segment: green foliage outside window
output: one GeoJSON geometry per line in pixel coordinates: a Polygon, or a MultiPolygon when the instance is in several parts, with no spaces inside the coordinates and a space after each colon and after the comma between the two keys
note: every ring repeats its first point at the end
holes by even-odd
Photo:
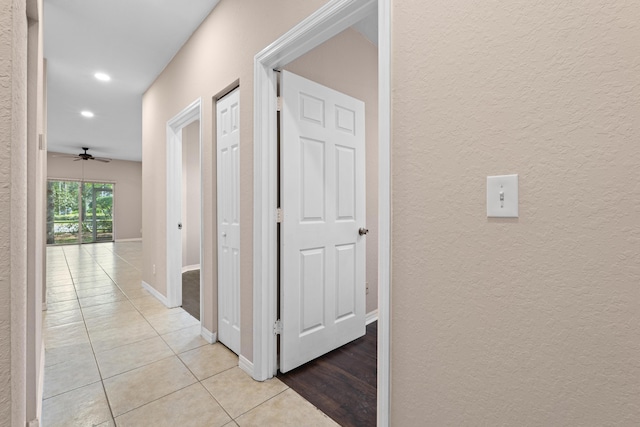
{"type": "Polygon", "coordinates": [[[83,242],[100,241],[113,240],[113,184],[67,181],[49,181],[47,197],[47,244],[79,243],[81,233],[83,242]],[[78,197],[82,192],[82,198],[78,197]]]}

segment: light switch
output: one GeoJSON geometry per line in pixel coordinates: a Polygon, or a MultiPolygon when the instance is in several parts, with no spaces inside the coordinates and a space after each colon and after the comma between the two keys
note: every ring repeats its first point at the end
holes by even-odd
{"type": "Polygon", "coordinates": [[[518,217],[518,174],[487,177],[487,217],[518,217]]]}

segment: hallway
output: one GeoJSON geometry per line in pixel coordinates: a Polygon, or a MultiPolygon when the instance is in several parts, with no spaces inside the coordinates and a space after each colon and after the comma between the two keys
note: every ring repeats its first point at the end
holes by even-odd
{"type": "Polygon", "coordinates": [[[140,286],[141,242],[47,247],[47,308],[43,322],[43,335],[46,349],[42,425],[46,427],[55,426],[224,426],[333,426],[337,424],[276,378],[263,382],[256,382],[238,368],[238,357],[221,344],[208,344],[200,335],[200,323],[181,308],[168,309],[140,286]]]}

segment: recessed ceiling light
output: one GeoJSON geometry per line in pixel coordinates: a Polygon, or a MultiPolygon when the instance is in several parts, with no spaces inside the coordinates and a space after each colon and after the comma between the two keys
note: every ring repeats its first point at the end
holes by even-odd
{"type": "Polygon", "coordinates": [[[90,111],[86,111],[86,110],[81,112],[81,115],[85,117],[90,118],[94,117],[94,113],[90,111]]]}
{"type": "Polygon", "coordinates": [[[98,72],[94,74],[94,77],[99,80],[102,81],[106,82],[111,80],[111,78],[108,74],[100,72],[98,72]]]}

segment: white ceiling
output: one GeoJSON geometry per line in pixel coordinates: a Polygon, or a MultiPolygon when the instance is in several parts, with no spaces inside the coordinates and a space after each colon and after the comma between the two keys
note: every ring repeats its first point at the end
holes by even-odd
{"type": "Polygon", "coordinates": [[[45,0],[44,54],[47,61],[48,151],[76,154],[80,153],[83,146],[90,147],[89,153],[97,156],[141,161],[141,96],[199,25],[220,0],[106,0],[45,0]],[[113,80],[107,83],[96,80],[93,75],[99,71],[109,74],[113,80]],[[80,115],[81,110],[89,110],[95,113],[95,117],[88,119],[80,115]]]}
{"type": "MultiPolygon", "coordinates": [[[[90,147],[89,153],[98,157],[142,161],[141,132],[142,95],[220,0],[45,0],[44,54],[47,61],[48,151],[75,154],[81,153],[81,147],[90,147]],[[113,79],[109,82],[100,82],[93,76],[97,72],[106,72],[113,79]],[[82,110],[89,110],[96,114],[92,119],[80,116],[82,110]]],[[[377,16],[371,16],[354,26],[371,40],[377,43],[377,16]]]]}

